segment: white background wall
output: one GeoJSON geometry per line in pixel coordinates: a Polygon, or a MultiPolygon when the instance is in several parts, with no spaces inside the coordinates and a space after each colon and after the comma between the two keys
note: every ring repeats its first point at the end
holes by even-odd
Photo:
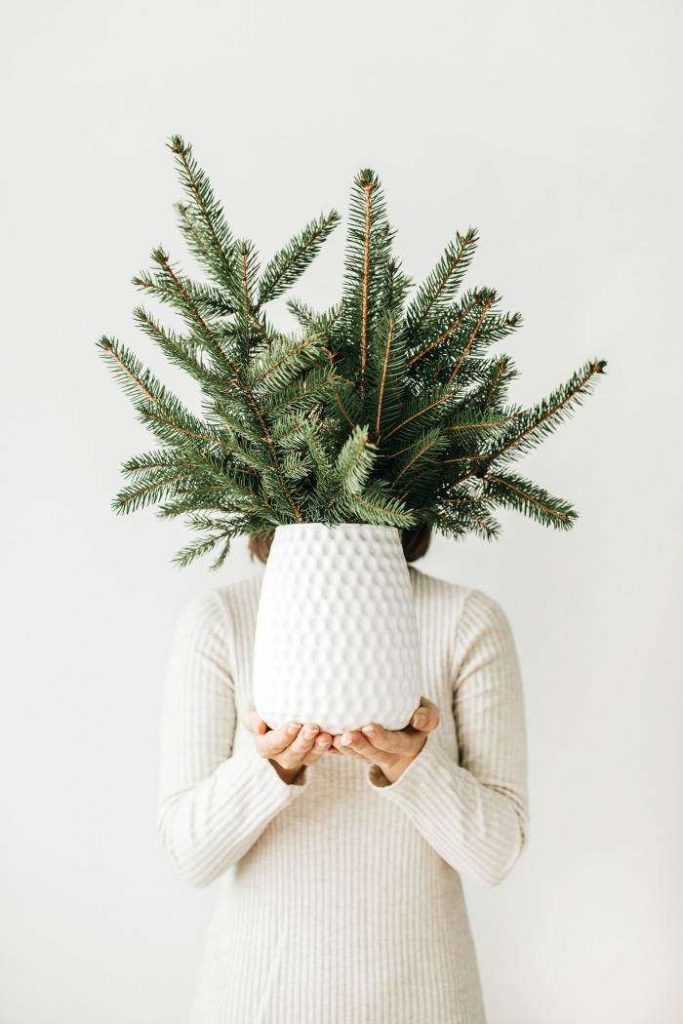
{"type": "MultiPolygon", "coordinates": [[[[512,620],[524,668],[529,726],[532,839],[528,852],[503,887],[467,890],[491,1024],[679,1024],[683,1016],[680,957],[683,944],[681,786],[680,523],[681,265],[680,6],[672,1],[418,3],[294,2],[43,3],[11,5],[2,42],[3,422],[2,484],[4,709],[1,717],[2,889],[0,1020],[10,1024],[182,1024],[214,893],[193,890],[174,877],[155,836],[159,695],[172,626],[183,603],[195,592],[252,571],[239,548],[217,579],[202,566],[181,573],[167,561],[185,533],[146,514],[118,520],[108,511],[122,459],[148,446],[147,438],[94,353],[99,333],[115,333],[147,356],[151,345],[134,331],[129,311],[140,297],[129,282],[158,241],[182,256],[171,203],[179,194],[165,140],[174,131],[188,136],[240,231],[252,235],[266,256],[319,209],[344,205],[354,171],[369,164],[382,174],[408,271],[423,276],[453,231],[477,224],[483,238],[470,282],[493,284],[526,316],[526,328],[508,342],[523,371],[518,400],[538,399],[590,356],[608,357],[608,376],[574,419],[524,463],[524,472],[577,503],[582,518],[572,534],[555,534],[509,513],[499,544],[436,542],[426,567],[439,575],[487,590],[502,602],[512,620]]],[[[333,300],[341,277],[341,231],[298,290],[316,304],[333,300]]]]}

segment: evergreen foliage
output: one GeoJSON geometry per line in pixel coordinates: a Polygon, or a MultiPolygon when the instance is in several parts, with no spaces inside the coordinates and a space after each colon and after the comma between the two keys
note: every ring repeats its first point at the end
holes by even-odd
{"type": "Polygon", "coordinates": [[[496,537],[500,527],[493,514],[496,506],[513,508],[555,529],[570,528],[578,515],[570,504],[511,471],[510,464],[547,438],[584,401],[606,364],[592,359],[537,405],[523,409],[509,399],[509,386],[518,374],[509,355],[491,354],[491,347],[521,327],[521,316],[499,311],[500,296],[489,287],[460,290],[478,243],[475,229],[456,235],[422,285],[415,290],[392,251],[394,237],[378,176],[366,169],[357,174],[351,193],[342,293],[335,307],[320,313],[290,296],[287,304],[300,329],[286,333],[274,327],[266,315],[267,304],[289,292],[340,220],[335,210],[313,220],[261,268],[253,242],[235,237],[205,172],[196,163],[190,145],[176,135],[170,141],[185,199],[176,205],[182,235],[208,280],[190,280],[160,247],[152,250],[152,268],[132,278],[139,290],[180,314],[183,331],[171,330],[142,305],[133,311],[136,323],[171,363],[186,371],[202,389],[202,415],[187,409],[117,338],[101,337],[98,348],[158,446],[123,463],[124,485],[113,502],[120,514],[154,504],[162,517],[183,515],[198,536],[174,557],[181,566],[214,551],[213,569],[222,564],[234,535],[267,533],[280,524],[361,522],[402,527],[428,523],[446,535],[496,537]]]}

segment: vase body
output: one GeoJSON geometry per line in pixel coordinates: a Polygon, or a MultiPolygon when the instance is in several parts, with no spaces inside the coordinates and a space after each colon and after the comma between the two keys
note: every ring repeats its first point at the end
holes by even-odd
{"type": "Polygon", "coordinates": [[[419,645],[411,583],[397,528],[348,523],[332,527],[321,524],[298,524],[277,527],[265,569],[256,626],[254,657],[254,703],[256,711],[272,729],[288,721],[313,722],[332,734],[376,722],[391,730],[405,728],[419,703],[421,692],[419,645]]]}

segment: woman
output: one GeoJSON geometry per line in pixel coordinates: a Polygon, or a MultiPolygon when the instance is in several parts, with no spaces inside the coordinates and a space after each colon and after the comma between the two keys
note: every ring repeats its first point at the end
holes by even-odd
{"type": "MultiPolygon", "coordinates": [[[[178,626],[170,658],[163,721],[159,827],[163,842],[178,870],[198,887],[220,878],[219,900],[210,928],[191,1020],[197,1024],[481,1024],[485,1019],[479,975],[461,884],[461,874],[490,887],[506,876],[528,842],[524,703],[517,655],[507,618],[497,603],[478,590],[447,584],[410,566],[421,643],[424,697],[407,729],[392,734],[373,722],[356,732],[330,737],[311,723],[295,723],[270,731],[251,707],[251,662],[260,577],[216,589],[190,603],[178,626]]],[[[409,564],[428,550],[429,530],[405,530],[402,543],[409,564]]],[[[252,553],[265,562],[269,544],[251,542],[252,553]]]]}

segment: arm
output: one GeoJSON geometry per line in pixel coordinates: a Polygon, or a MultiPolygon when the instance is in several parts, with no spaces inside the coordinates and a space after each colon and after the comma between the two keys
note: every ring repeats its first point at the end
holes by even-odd
{"type": "Polygon", "coordinates": [[[395,783],[390,784],[377,767],[370,768],[369,783],[406,813],[427,841],[454,869],[471,875],[484,885],[493,886],[504,879],[527,844],[528,832],[525,719],[523,693],[518,659],[509,623],[499,604],[475,589],[466,596],[458,629],[453,672],[452,708],[460,752],[459,764],[451,756],[436,732],[429,734],[422,749],[395,783]]]}
{"type": "Polygon", "coordinates": [[[193,885],[205,886],[238,861],[251,847],[272,819],[303,791],[305,772],[291,786],[284,781],[267,758],[260,756],[251,740],[233,755],[233,740],[237,720],[233,684],[229,669],[231,626],[217,594],[209,593],[193,600],[182,613],[173,639],[166,676],[161,731],[160,793],[158,827],[162,842],[178,871],[193,885]]]}

